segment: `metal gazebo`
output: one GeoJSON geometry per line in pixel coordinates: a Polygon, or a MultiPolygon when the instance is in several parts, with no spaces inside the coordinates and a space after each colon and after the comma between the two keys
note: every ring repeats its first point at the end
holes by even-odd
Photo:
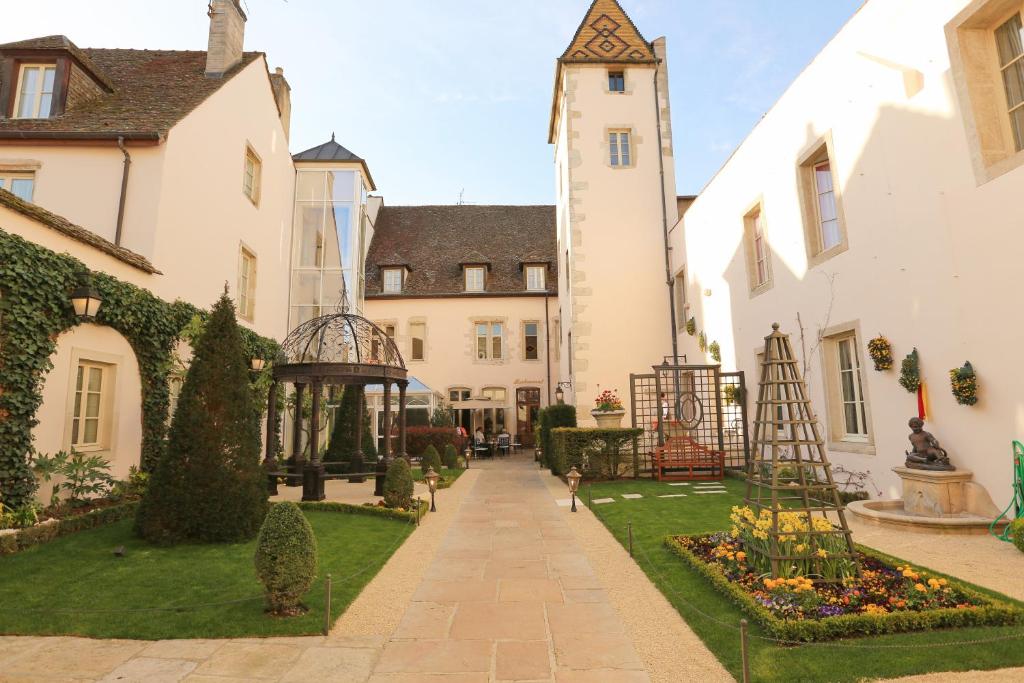
{"type": "MultiPolygon", "coordinates": [[[[302,501],[324,500],[324,483],[326,479],[348,477],[344,475],[327,474],[320,457],[320,403],[324,385],[352,387],[360,393],[358,404],[364,410],[364,387],[368,384],[382,384],[384,393],[384,437],[376,469],[376,495],[383,495],[383,478],[392,459],[390,440],[392,428],[391,401],[391,384],[397,384],[399,393],[399,432],[398,457],[406,457],[406,391],[409,383],[404,362],[393,340],[380,328],[361,316],[343,311],[317,317],[296,327],[281,344],[281,352],[273,368],[273,381],[268,396],[267,444],[264,465],[268,474],[271,495],[277,494],[277,477],[301,479],[303,488],[302,501]],[[281,472],[276,457],[273,431],[277,418],[277,393],[281,383],[293,383],[296,396],[296,411],[291,446],[293,465],[281,472]],[[303,397],[307,387],[311,392],[312,408],[309,420],[310,457],[306,462],[302,445],[303,397]]],[[[362,455],[362,418],[355,420],[355,453],[362,455]]]]}

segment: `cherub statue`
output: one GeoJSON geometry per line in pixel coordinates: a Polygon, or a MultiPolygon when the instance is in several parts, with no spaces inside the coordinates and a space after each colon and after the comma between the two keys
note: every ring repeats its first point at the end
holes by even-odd
{"type": "Polygon", "coordinates": [[[923,430],[924,421],[917,417],[912,417],[908,423],[913,432],[908,437],[913,447],[912,451],[907,451],[905,466],[912,469],[947,471],[952,471],[956,468],[949,461],[948,454],[940,445],[936,438],[930,433],[923,430]]]}

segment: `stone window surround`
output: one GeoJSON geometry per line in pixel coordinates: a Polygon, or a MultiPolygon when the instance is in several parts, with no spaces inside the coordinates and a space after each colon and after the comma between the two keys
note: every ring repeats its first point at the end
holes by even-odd
{"type": "Polygon", "coordinates": [[[474,364],[497,365],[504,364],[512,357],[510,345],[508,343],[508,321],[506,317],[498,316],[476,316],[471,318],[470,325],[471,358],[474,364]],[[478,358],[477,347],[477,325],[488,324],[487,343],[487,358],[478,358]],[[501,358],[493,358],[492,325],[501,324],[501,358]]]}
{"type": "Polygon", "coordinates": [[[428,359],[428,346],[427,342],[428,330],[426,317],[420,316],[409,318],[407,322],[407,328],[409,332],[409,355],[407,360],[414,362],[426,362],[428,359]],[[423,326],[423,357],[418,359],[413,357],[413,326],[419,324],[423,326]]]}
{"type": "Polygon", "coordinates": [[[849,246],[845,215],[843,207],[843,193],[838,172],[831,130],[803,149],[798,156],[796,169],[801,210],[802,214],[808,270],[848,250],[849,246]],[[814,175],[814,165],[826,160],[829,162],[832,178],[833,192],[840,235],[840,243],[823,252],[820,246],[821,242],[817,187],[814,175]]]}
{"type": "Polygon", "coordinates": [[[830,451],[867,455],[876,455],[874,431],[867,370],[869,366],[865,365],[864,338],[860,330],[860,321],[856,320],[833,325],[822,331],[820,360],[822,369],[822,380],[825,392],[827,445],[830,451]],[[855,339],[854,347],[859,365],[862,396],[864,402],[867,436],[865,440],[843,440],[844,431],[841,422],[843,418],[841,389],[839,385],[837,347],[836,342],[852,335],[855,339]]]}
{"type": "Polygon", "coordinates": [[[617,66],[606,68],[606,76],[603,82],[605,93],[614,96],[626,96],[633,95],[634,91],[632,78],[630,76],[630,70],[623,66],[617,66]],[[610,75],[613,73],[623,73],[624,89],[621,91],[614,91],[610,89],[610,75]]]}
{"type": "Polygon", "coordinates": [[[520,321],[520,338],[522,341],[522,347],[521,360],[526,363],[540,363],[543,359],[545,355],[541,352],[544,347],[544,333],[542,320],[537,319],[529,319],[520,321]],[[537,358],[533,359],[526,358],[526,324],[535,324],[537,327],[537,358]]]}
{"type": "Polygon", "coordinates": [[[687,319],[687,314],[690,309],[690,305],[687,294],[686,271],[686,266],[682,265],[673,275],[673,297],[675,298],[677,335],[684,333],[687,319]]]}
{"type": "Polygon", "coordinates": [[[238,306],[238,316],[243,320],[251,323],[254,322],[256,301],[255,299],[256,291],[256,285],[258,274],[258,259],[255,250],[249,245],[243,241],[239,241],[239,257],[237,293],[236,299],[238,306]],[[249,311],[243,310],[241,296],[243,259],[243,255],[247,255],[251,258],[253,266],[251,275],[248,282],[248,290],[246,294],[249,311]]]}
{"type": "Polygon", "coordinates": [[[245,143],[245,148],[243,158],[243,184],[242,186],[243,194],[257,209],[260,205],[261,193],[261,181],[262,157],[256,152],[252,143],[247,140],[245,143]],[[247,174],[246,167],[251,157],[254,163],[254,173],[252,191],[251,195],[246,189],[245,184],[245,178],[247,174]]]}
{"type": "Polygon", "coordinates": [[[65,422],[65,432],[62,442],[69,453],[71,449],[72,426],[78,366],[84,362],[104,366],[104,371],[99,428],[99,444],[94,446],[80,446],[75,449],[84,453],[100,454],[109,462],[113,462],[116,449],[118,416],[117,389],[118,369],[125,359],[121,356],[73,346],[70,361],[65,422]]]}
{"type": "Polygon", "coordinates": [[[1024,164],[1024,150],[1015,150],[1006,97],[998,65],[994,31],[1016,13],[1024,14],[1024,0],[974,0],[945,26],[945,30],[955,92],[960,105],[958,109],[963,121],[976,182],[980,186],[1024,164]]]}
{"type": "Polygon", "coordinates": [[[604,127],[601,147],[604,164],[609,170],[618,171],[636,168],[638,158],[639,146],[643,141],[643,137],[636,134],[636,128],[633,124],[624,123],[620,124],[610,124],[604,127]],[[629,133],[629,143],[630,163],[626,165],[621,164],[612,166],[610,157],[611,149],[609,139],[609,135],[614,132],[625,132],[629,133]]]}
{"type": "Polygon", "coordinates": [[[745,260],[748,282],[748,295],[752,299],[771,289],[774,284],[772,262],[772,254],[767,237],[768,232],[763,195],[759,195],[746,209],[743,214],[743,239],[745,260]],[[763,244],[765,251],[767,277],[764,283],[757,284],[757,274],[756,253],[754,245],[754,221],[756,217],[760,217],[763,244]]]}

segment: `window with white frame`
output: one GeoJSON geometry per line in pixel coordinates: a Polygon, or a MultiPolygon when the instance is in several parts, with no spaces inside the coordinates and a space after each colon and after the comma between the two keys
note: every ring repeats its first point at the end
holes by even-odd
{"type": "Polygon", "coordinates": [[[34,188],[34,174],[31,172],[6,172],[0,171],[0,189],[4,189],[27,202],[31,202],[33,198],[34,188]]]}
{"type": "Polygon", "coordinates": [[[252,321],[254,317],[255,301],[257,260],[255,254],[243,246],[240,250],[238,285],[238,308],[239,316],[248,321],[252,321]]]}
{"type": "Polygon", "coordinates": [[[403,268],[385,268],[383,271],[383,289],[384,293],[401,293],[403,288],[403,268]]]}
{"type": "MultiPolygon", "coordinates": [[[[831,136],[827,135],[824,139],[816,143],[813,149],[801,159],[799,166],[800,188],[806,248],[810,266],[816,266],[846,249],[846,229],[843,223],[841,189],[836,183],[835,166],[831,150],[831,136]]],[[[751,273],[751,281],[756,281],[756,273],[751,273]]],[[[770,282],[770,262],[767,274],[770,282]]],[[[765,258],[771,258],[765,249],[765,258]]]]}
{"type": "Polygon", "coordinates": [[[825,369],[830,440],[835,448],[851,448],[858,451],[871,447],[870,408],[866,397],[857,332],[849,326],[823,336],[823,362],[825,369]]]}
{"type": "Polygon", "coordinates": [[[86,449],[102,449],[105,445],[106,433],[105,425],[107,406],[111,390],[108,365],[83,360],[78,363],[75,385],[71,430],[71,447],[79,450],[86,449]]]}
{"type": "Polygon", "coordinates": [[[1024,26],[1021,15],[1017,13],[995,30],[1000,70],[1005,92],[1010,122],[1016,151],[1024,150],[1024,26]]]}
{"type": "Polygon", "coordinates": [[[817,199],[819,236],[822,251],[826,251],[839,245],[841,241],[841,237],[835,195],[833,174],[830,160],[826,159],[813,165],[815,189],[817,199]]]}
{"type": "Polygon", "coordinates": [[[528,291],[544,291],[546,287],[545,275],[546,267],[541,265],[531,265],[525,267],[526,273],[526,283],[528,291]]]}
{"type": "Polygon", "coordinates": [[[523,342],[524,356],[524,360],[537,360],[539,357],[539,323],[535,322],[527,322],[523,324],[523,330],[524,338],[523,342]]]}
{"type": "Polygon", "coordinates": [[[609,131],[610,164],[614,167],[626,167],[631,165],[630,131],[609,131]]]}
{"type": "Polygon", "coordinates": [[[411,322],[409,327],[411,342],[411,360],[421,361],[425,359],[425,348],[426,326],[425,322],[411,322]]]}
{"type": "Polygon", "coordinates": [[[502,322],[484,321],[476,323],[476,356],[478,360],[500,360],[503,356],[503,342],[502,337],[503,327],[502,322]]]}
{"type": "Polygon", "coordinates": [[[56,66],[51,64],[25,64],[21,66],[17,88],[17,99],[14,110],[17,118],[49,118],[52,110],[56,66]]]}
{"type": "Polygon", "coordinates": [[[243,192],[253,203],[258,205],[260,193],[261,167],[261,160],[252,147],[247,146],[244,165],[243,182],[243,192]]]}
{"type": "Polygon", "coordinates": [[[856,337],[852,335],[836,341],[837,357],[837,370],[841,392],[844,438],[862,440],[867,438],[868,431],[859,360],[856,345],[856,337]]]}
{"type": "Polygon", "coordinates": [[[484,387],[481,392],[484,399],[488,399],[496,406],[492,408],[486,408],[483,410],[484,426],[485,433],[492,434],[506,430],[505,410],[504,406],[507,400],[507,390],[502,387],[484,387]]]}
{"type": "Polygon", "coordinates": [[[744,225],[746,241],[749,287],[752,292],[768,288],[771,283],[771,272],[770,253],[765,232],[765,222],[763,209],[760,201],[744,218],[744,225]]]}
{"type": "Polygon", "coordinates": [[[465,291],[470,292],[482,292],[485,288],[485,267],[481,266],[469,266],[465,268],[465,291]]]}

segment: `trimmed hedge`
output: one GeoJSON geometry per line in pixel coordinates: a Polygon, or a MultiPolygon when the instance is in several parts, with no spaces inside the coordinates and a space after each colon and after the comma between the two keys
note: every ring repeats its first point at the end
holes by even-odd
{"type": "MultiPolygon", "coordinates": [[[[612,479],[616,479],[623,455],[622,450],[626,443],[638,438],[644,431],[639,428],[570,428],[561,427],[551,430],[552,452],[547,458],[552,472],[557,475],[566,473],[574,464],[581,473],[594,474],[612,479]]],[[[632,450],[624,456],[632,458],[632,450]]]]}
{"type": "Polygon", "coordinates": [[[564,474],[567,469],[563,471],[556,469],[551,457],[553,446],[551,439],[551,431],[556,428],[565,427],[577,427],[576,409],[575,405],[555,404],[541,410],[538,418],[540,441],[544,459],[544,464],[550,468],[553,474],[564,474]]]}
{"type": "Polygon", "coordinates": [[[1010,538],[1016,547],[1022,552],[1024,552],[1024,518],[1019,518],[1012,521],[1009,526],[1010,538]]]}
{"type": "MultiPolygon", "coordinates": [[[[417,511],[401,511],[385,507],[370,505],[359,505],[329,501],[307,501],[295,503],[303,510],[374,516],[406,522],[415,520],[417,511]]],[[[419,515],[423,516],[425,506],[420,506],[419,515]]],[[[273,501],[271,506],[278,505],[279,501],[273,501]]]]}
{"type": "MultiPolygon", "coordinates": [[[[466,445],[466,439],[456,434],[455,426],[442,427],[408,426],[406,432],[406,439],[407,453],[419,455],[424,453],[428,446],[433,446],[438,453],[444,452],[446,446],[450,444],[454,445],[458,452],[462,452],[466,445]]],[[[393,437],[393,444],[397,442],[393,437]]]]}
{"type": "Polygon", "coordinates": [[[14,554],[35,546],[43,544],[62,536],[109,524],[134,516],[140,501],[130,501],[118,505],[92,510],[83,514],[49,523],[39,524],[19,530],[14,533],[0,535],[0,556],[14,554]]]}
{"type": "MultiPolygon", "coordinates": [[[[714,588],[722,593],[763,627],[771,637],[794,643],[831,640],[853,636],[876,635],[910,631],[977,626],[996,626],[1015,625],[1024,622],[1024,609],[1016,605],[991,598],[949,577],[950,584],[973,599],[986,603],[980,607],[968,609],[939,609],[921,612],[892,612],[878,615],[860,614],[848,614],[814,620],[788,621],[778,618],[741,587],[728,579],[718,568],[704,562],[671,536],[666,536],[664,541],[669,550],[709,581],[714,588]]],[[[909,563],[857,544],[857,551],[893,566],[909,563]]]]}

